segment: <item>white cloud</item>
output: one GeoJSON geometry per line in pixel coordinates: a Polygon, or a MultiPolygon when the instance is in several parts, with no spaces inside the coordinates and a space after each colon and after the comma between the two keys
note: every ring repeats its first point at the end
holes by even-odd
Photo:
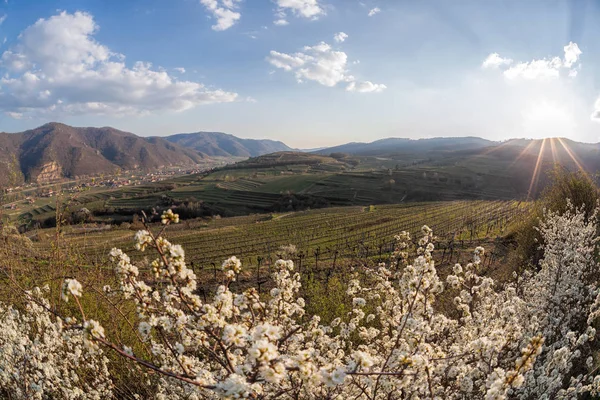
{"type": "Polygon", "coordinates": [[[346,87],[346,91],[363,93],[376,92],[380,92],[386,89],[388,87],[383,84],[375,84],[369,81],[362,82],[352,82],[346,87]]]}
{"type": "Polygon", "coordinates": [[[290,71],[304,64],[305,63],[304,58],[298,57],[275,51],[271,51],[270,56],[266,59],[274,66],[285,70],[290,71]]]}
{"type": "Polygon", "coordinates": [[[564,65],[565,67],[570,68],[579,60],[579,56],[583,53],[582,52],[576,43],[570,42],[569,44],[564,47],[565,58],[564,65]]]}
{"type": "Polygon", "coordinates": [[[513,60],[508,58],[504,58],[500,57],[498,53],[492,53],[483,61],[482,66],[482,68],[487,69],[495,68],[499,68],[500,66],[509,65],[513,62],[513,60]]]}
{"type": "Polygon", "coordinates": [[[334,35],[334,40],[339,43],[341,43],[345,41],[348,37],[348,35],[347,34],[343,32],[339,32],[334,35]]]}
{"type": "Polygon", "coordinates": [[[487,69],[498,69],[501,67],[508,67],[503,72],[504,77],[509,80],[515,80],[519,79],[530,80],[546,80],[559,78],[564,71],[568,76],[573,77],[577,76],[577,71],[579,58],[582,52],[576,43],[571,42],[564,47],[564,60],[557,56],[551,58],[537,59],[526,62],[519,62],[513,65],[513,60],[508,58],[503,58],[497,53],[490,54],[482,63],[482,68],[487,69]]]}
{"type": "Polygon", "coordinates": [[[529,62],[521,62],[504,71],[504,75],[507,79],[512,80],[520,78],[530,80],[559,78],[560,74],[560,68],[563,66],[562,61],[558,56],[551,59],[533,60],[529,62]]]}
{"type": "Polygon", "coordinates": [[[165,71],[153,69],[150,63],[137,62],[131,67],[126,66],[123,55],[111,52],[109,48],[96,41],[93,36],[98,29],[91,14],[80,12],[70,14],[64,12],[46,19],[40,19],[22,32],[14,46],[2,53],[0,60],[0,72],[3,77],[0,81],[0,110],[9,113],[32,114],[65,113],[88,114],[136,114],[145,112],[166,110],[181,111],[203,104],[235,101],[237,94],[217,89],[209,89],[200,83],[176,80],[165,71]]]}
{"type": "Polygon", "coordinates": [[[372,9],[371,9],[368,14],[369,17],[371,17],[381,12],[381,9],[377,7],[376,7],[372,9]]]}
{"type": "MultiPolygon", "coordinates": [[[[565,55],[517,62],[501,57],[496,53],[492,53],[482,64],[482,68],[495,69],[500,79],[479,79],[472,93],[478,93],[469,104],[470,109],[466,112],[495,121],[489,128],[502,126],[497,121],[502,121],[505,137],[513,137],[517,134],[532,137],[567,136],[572,138],[580,137],[596,129],[590,124],[586,124],[585,118],[590,116],[589,98],[579,90],[580,86],[576,81],[582,66],[580,60],[582,52],[576,43],[571,42],[562,48],[565,55]],[[491,116],[489,110],[496,114],[491,116]]],[[[600,119],[600,97],[594,105],[591,120],[600,119]]]]}
{"type": "Polygon", "coordinates": [[[217,23],[211,27],[216,31],[221,31],[226,30],[233,26],[241,17],[241,13],[234,11],[237,7],[237,3],[242,0],[200,0],[201,4],[205,6],[208,11],[213,14],[213,17],[217,19],[217,23]]]}
{"type": "Polygon", "coordinates": [[[278,19],[273,22],[275,25],[280,26],[284,26],[289,24],[289,22],[285,19],[281,18],[283,19],[278,19]]]}
{"type": "Polygon", "coordinates": [[[4,15],[0,16],[0,25],[2,25],[2,23],[6,20],[7,16],[5,13],[4,15]]]}
{"type": "Polygon", "coordinates": [[[591,119],[596,121],[600,121],[600,97],[595,101],[594,106],[594,110],[591,116],[591,119]]]}
{"type": "Polygon", "coordinates": [[[319,0],[275,0],[278,8],[276,15],[279,19],[285,19],[286,11],[291,11],[296,16],[315,20],[322,16],[326,15],[325,9],[319,4],[319,0]]]}
{"type": "Polygon", "coordinates": [[[349,84],[346,90],[361,92],[363,93],[381,91],[385,89],[385,85],[374,84],[368,81],[364,82],[357,82],[354,76],[350,74],[347,68],[348,60],[348,55],[344,52],[334,50],[328,43],[322,42],[314,46],[305,46],[302,51],[291,54],[282,53],[272,50],[266,60],[277,68],[279,68],[289,72],[293,72],[298,82],[302,82],[306,80],[314,81],[328,87],[333,87],[341,82],[345,82],[349,84]]]}
{"type": "Polygon", "coordinates": [[[575,78],[577,76],[578,72],[578,70],[576,69],[572,69],[571,71],[570,69],[568,76],[572,78],[575,78]]]}
{"type": "Polygon", "coordinates": [[[183,74],[186,72],[185,68],[181,67],[175,67],[177,68],[172,68],[177,72],[183,74]]]}
{"type": "Polygon", "coordinates": [[[243,32],[242,34],[252,39],[257,39],[261,32],[259,31],[253,30],[251,31],[243,32]]]}
{"type": "Polygon", "coordinates": [[[14,119],[21,119],[23,118],[23,114],[22,113],[12,112],[8,111],[10,112],[5,112],[7,113],[5,114],[14,119]]]}
{"type": "Polygon", "coordinates": [[[331,46],[324,42],[322,42],[314,46],[305,46],[303,52],[299,52],[292,55],[288,54],[271,51],[270,56],[266,59],[274,66],[289,71],[294,71],[297,79],[300,82],[305,79],[315,81],[325,86],[331,87],[335,86],[339,82],[351,80],[346,71],[347,57],[346,53],[332,50],[331,46]]]}

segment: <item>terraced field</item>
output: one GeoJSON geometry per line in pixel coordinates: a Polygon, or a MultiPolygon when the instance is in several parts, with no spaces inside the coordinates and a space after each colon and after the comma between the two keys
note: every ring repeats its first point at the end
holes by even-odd
{"type": "MultiPolygon", "coordinates": [[[[235,255],[250,264],[255,264],[260,256],[264,260],[275,259],[281,245],[295,244],[299,251],[299,257],[306,257],[320,261],[348,258],[361,258],[380,257],[393,251],[394,236],[403,230],[410,231],[416,238],[423,223],[427,223],[436,233],[442,246],[449,247],[454,242],[489,239],[502,235],[511,224],[527,211],[529,204],[512,201],[453,201],[447,202],[415,203],[369,207],[343,207],[283,214],[257,215],[219,219],[188,221],[170,228],[167,235],[170,240],[184,246],[187,259],[197,266],[219,265],[226,256],[235,255]]],[[[66,234],[76,247],[87,254],[100,259],[114,246],[119,246],[135,257],[143,256],[133,250],[131,230],[114,230],[84,234],[71,232],[66,234]]]]}

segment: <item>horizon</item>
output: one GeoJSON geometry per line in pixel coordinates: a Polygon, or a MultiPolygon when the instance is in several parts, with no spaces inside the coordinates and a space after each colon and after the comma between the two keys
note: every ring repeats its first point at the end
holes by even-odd
{"type": "Polygon", "coordinates": [[[470,138],[487,140],[500,145],[513,141],[525,140],[526,141],[542,141],[556,139],[564,139],[572,141],[576,143],[587,144],[591,145],[600,144],[600,142],[592,142],[580,141],[565,137],[550,137],[538,138],[516,137],[500,140],[487,139],[479,136],[437,136],[414,138],[395,136],[376,138],[368,142],[362,141],[342,142],[328,146],[314,147],[296,147],[290,146],[283,140],[275,138],[254,138],[241,136],[234,133],[218,131],[205,131],[201,130],[192,132],[175,132],[162,135],[142,136],[137,133],[120,129],[114,126],[78,126],[70,125],[66,123],[57,121],[49,121],[38,126],[19,132],[6,132],[0,131],[0,133],[13,134],[21,134],[28,130],[36,129],[45,125],[56,124],[60,124],[69,126],[73,128],[109,128],[124,132],[133,134],[140,137],[158,137],[163,138],[176,135],[190,135],[200,133],[212,133],[230,135],[243,140],[269,140],[281,142],[294,150],[308,151],[309,150],[320,150],[353,144],[368,144],[389,139],[399,139],[416,141],[421,140],[446,139],[459,139],[470,138]]]}
{"type": "Polygon", "coordinates": [[[100,0],[61,0],[21,2],[6,0],[0,7],[0,112],[1,130],[17,132],[35,128],[50,119],[77,126],[111,126],[143,136],[159,136],[169,132],[224,132],[243,138],[279,140],[294,148],[323,148],[351,142],[370,142],[386,138],[478,137],[499,142],[517,138],[563,137],[582,143],[599,143],[600,106],[595,36],[600,32],[600,5],[590,0],[514,3],[469,1],[449,7],[441,0],[416,3],[385,0],[344,1],[338,0],[262,0],[251,3],[243,0],[179,0],[171,2],[136,0],[107,9],[100,0]]]}

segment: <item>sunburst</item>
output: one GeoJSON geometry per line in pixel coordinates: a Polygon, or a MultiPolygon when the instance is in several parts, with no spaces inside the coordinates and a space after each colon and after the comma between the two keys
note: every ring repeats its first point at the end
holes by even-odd
{"type": "Polygon", "coordinates": [[[542,142],[533,173],[530,184],[527,197],[528,199],[532,197],[534,187],[536,186],[539,177],[540,167],[542,162],[544,150],[547,138],[543,138],[542,142]]]}
{"type": "Polygon", "coordinates": [[[555,141],[557,139],[553,138],[550,138],[551,152],[554,165],[555,164],[557,163],[558,159],[557,151],[555,141]]]}
{"type": "Polygon", "coordinates": [[[523,148],[523,149],[517,157],[509,166],[509,168],[515,165],[522,157],[528,153],[529,153],[529,151],[537,142],[536,140],[532,140],[528,145],[523,148]]]}
{"type": "Polygon", "coordinates": [[[582,172],[587,176],[587,173],[585,169],[576,157],[573,151],[569,148],[568,144],[563,141],[562,138],[557,138],[557,139],[564,149],[565,151],[571,159],[582,172]]]}

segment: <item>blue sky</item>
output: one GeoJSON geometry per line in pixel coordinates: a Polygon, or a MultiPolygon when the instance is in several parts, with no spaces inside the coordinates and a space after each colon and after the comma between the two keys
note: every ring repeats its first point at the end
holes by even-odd
{"type": "Polygon", "coordinates": [[[68,0],[9,0],[0,5],[0,53],[0,130],[12,132],[28,129],[52,120],[79,126],[111,126],[145,136],[204,130],[228,132],[242,137],[279,139],[294,147],[307,148],[390,137],[478,136],[499,140],[515,137],[562,136],[585,142],[600,142],[600,125],[595,120],[600,111],[599,68],[600,3],[594,1],[518,0],[493,1],[311,0],[68,0]]]}

